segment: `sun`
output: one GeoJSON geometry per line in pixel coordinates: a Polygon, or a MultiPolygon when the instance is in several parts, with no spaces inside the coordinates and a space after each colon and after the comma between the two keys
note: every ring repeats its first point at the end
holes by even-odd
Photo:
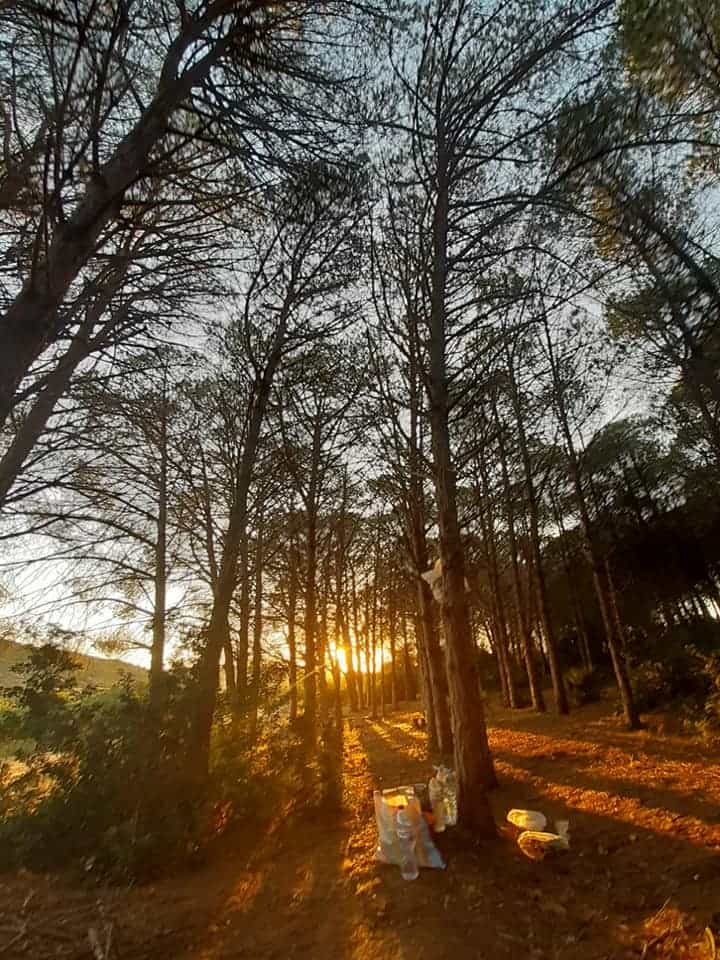
{"type": "Polygon", "coordinates": [[[329,648],[330,655],[337,663],[342,673],[346,675],[348,667],[346,652],[344,648],[336,645],[335,643],[331,641],[329,648]]]}

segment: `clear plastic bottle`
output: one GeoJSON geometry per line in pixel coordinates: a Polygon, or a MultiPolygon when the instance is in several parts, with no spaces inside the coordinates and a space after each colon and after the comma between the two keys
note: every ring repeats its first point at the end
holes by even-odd
{"type": "Polygon", "coordinates": [[[396,829],[400,852],[400,868],[403,879],[408,880],[415,880],[419,875],[419,870],[415,844],[415,836],[413,822],[407,807],[398,808],[396,819],[396,829]]]}
{"type": "Polygon", "coordinates": [[[457,779],[453,770],[447,770],[444,776],[443,791],[443,795],[446,824],[449,826],[456,826],[458,817],[457,802],[457,779]]]}
{"type": "Polygon", "coordinates": [[[446,814],[444,800],[444,787],[438,774],[430,779],[428,787],[429,796],[433,817],[433,828],[434,832],[439,833],[445,831],[446,819],[446,814]]]}

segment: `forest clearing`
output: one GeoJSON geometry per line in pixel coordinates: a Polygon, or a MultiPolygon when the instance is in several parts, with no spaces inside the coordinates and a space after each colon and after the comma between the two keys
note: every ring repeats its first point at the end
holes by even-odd
{"type": "Polygon", "coordinates": [[[447,871],[423,870],[417,882],[404,882],[397,867],[374,863],[377,835],[372,810],[372,788],[428,777],[424,740],[406,713],[376,719],[354,717],[346,727],[342,809],[331,812],[303,811],[275,816],[259,835],[236,828],[201,868],[134,889],[93,888],[59,876],[0,876],[0,949],[7,960],[88,959],[88,929],[112,930],[113,956],[129,960],[213,960],[223,958],[345,957],[351,960],[529,957],[539,960],[627,960],[683,957],[706,960],[714,957],[705,931],[720,929],[720,752],[684,738],[653,732],[624,733],[606,702],[579,711],[573,721],[491,710],[490,739],[501,783],[491,800],[499,825],[511,806],[538,808],[571,821],[571,850],[561,858],[537,863],[524,858],[506,832],[495,842],[474,844],[472,836],[446,831],[438,841],[448,861],[447,871]]]}
{"type": "Polygon", "coordinates": [[[668,958],[718,959],[720,644],[720,0],[0,0],[0,936],[6,957],[191,960],[246,956],[668,958]]]}

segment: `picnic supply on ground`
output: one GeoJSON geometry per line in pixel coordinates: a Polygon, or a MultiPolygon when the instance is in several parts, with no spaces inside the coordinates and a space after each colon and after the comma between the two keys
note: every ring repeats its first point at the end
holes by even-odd
{"type": "Polygon", "coordinates": [[[507,813],[506,820],[514,826],[524,831],[532,831],[541,832],[545,830],[547,823],[547,819],[544,814],[538,811],[519,809],[512,809],[507,813]]]}
{"type": "Polygon", "coordinates": [[[437,768],[437,776],[442,788],[443,810],[446,826],[456,826],[458,817],[457,808],[457,779],[454,771],[442,765],[437,768]]]}
{"type": "Polygon", "coordinates": [[[431,837],[428,824],[422,813],[420,803],[412,787],[405,786],[374,792],[374,806],[379,840],[375,856],[376,861],[401,866],[402,854],[397,824],[398,811],[402,810],[401,827],[409,820],[411,824],[415,841],[415,851],[418,867],[444,869],[445,864],[431,837]]]}
{"type": "Polygon", "coordinates": [[[437,833],[444,832],[446,823],[443,785],[436,774],[430,780],[428,786],[429,797],[433,816],[434,830],[437,833]]]}
{"type": "Polygon", "coordinates": [[[399,848],[401,874],[404,880],[415,880],[419,875],[419,869],[416,851],[416,826],[409,812],[408,807],[398,807],[396,817],[396,830],[399,848]]]}
{"type": "Polygon", "coordinates": [[[556,833],[529,830],[521,833],[517,839],[518,845],[524,854],[531,859],[538,861],[545,859],[549,855],[553,855],[569,851],[569,836],[568,831],[569,821],[557,821],[555,825],[556,833]]]}

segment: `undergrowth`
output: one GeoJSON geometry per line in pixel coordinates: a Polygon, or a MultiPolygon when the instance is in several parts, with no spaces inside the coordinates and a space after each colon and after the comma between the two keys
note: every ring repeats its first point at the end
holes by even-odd
{"type": "Polygon", "coordinates": [[[310,764],[305,760],[300,739],[271,715],[256,728],[252,743],[246,725],[221,697],[212,734],[210,776],[199,789],[188,770],[189,725],[194,687],[188,669],[177,669],[168,673],[162,717],[151,709],[145,689],[138,689],[129,677],[110,691],[76,688],[74,661],[65,652],[37,647],[17,670],[24,682],[4,691],[5,706],[0,723],[0,738],[22,744],[15,752],[15,770],[6,765],[4,789],[0,795],[0,867],[47,869],[73,864],[89,876],[121,882],[151,879],[178,863],[200,863],[213,841],[237,825],[262,824],[291,796],[313,806],[325,802],[335,789],[325,766],[326,746],[310,764]]]}
{"type": "Polygon", "coordinates": [[[644,713],[671,708],[675,711],[686,730],[714,739],[720,738],[720,653],[703,651],[694,646],[676,646],[667,646],[662,659],[639,659],[631,664],[631,677],[636,704],[639,711],[644,713]]]}

